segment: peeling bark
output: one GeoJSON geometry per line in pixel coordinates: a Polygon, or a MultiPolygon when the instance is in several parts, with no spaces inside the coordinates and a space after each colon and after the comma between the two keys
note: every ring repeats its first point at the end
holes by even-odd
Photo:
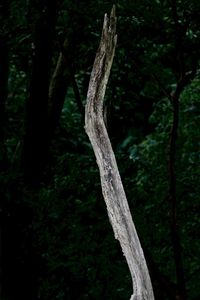
{"type": "Polygon", "coordinates": [[[114,232],[115,238],[119,240],[122,250],[128,264],[132,279],[133,285],[133,294],[130,300],[153,300],[154,298],[150,277],[142,249],[140,243],[132,218],[120,176],[118,169],[116,160],[104,122],[103,115],[103,102],[107,84],[113,60],[117,40],[116,31],[116,24],[115,7],[113,7],[110,18],[105,14],[101,39],[94,63],[89,85],[87,97],[87,101],[85,115],[85,130],[88,135],[94,151],[99,169],[101,181],[102,191],[107,208],[109,219],[114,232]]]}

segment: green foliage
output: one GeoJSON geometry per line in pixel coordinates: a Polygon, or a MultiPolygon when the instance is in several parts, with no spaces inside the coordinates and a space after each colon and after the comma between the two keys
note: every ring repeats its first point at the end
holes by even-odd
{"type": "MultiPolygon", "coordinates": [[[[170,242],[169,231],[169,217],[168,188],[168,177],[167,154],[169,135],[170,120],[172,115],[170,104],[168,99],[164,99],[157,104],[150,119],[153,123],[157,124],[154,132],[146,137],[139,145],[129,145],[130,160],[137,171],[133,184],[133,192],[137,199],[135,207],[137,220],[137,216],[149,223],[145,229],[143,223],[138,222],[138,227],[141,232],[141,236],[146,236],[145,244],[150,245],[153,252],[155,251],[155,256],[160,267],[167,274],[172,273],[173,265],[173,260],[171,260],[170,242]],[[152,233],[156,231],[156,236],[152,237],[152,233]],[[163,262],[168,261],[167,265],[163,262]]],[[[198,128],[200,124],[199,113],[199,98],[198,100],[200,81],[198,75],[191,84],[183,93],[180,100],[180,121],[176,159],[177,188],[178,208],[178,219],[183,245],[184,260],[186,273],[186,279],[188,282],[188,290],[191,291],[194,284],[194,279],[193,275],[198,271],[198,266],[199,248],[195,237],[200,225],[198,215],[199,200],[200,201],[198,189],[199,185],[200,171],[199,143],[200,137],[198,128]]],[[[199,295],[199,289],[195,287],[194,295],[199,295]]]]}
{"type": "MultiPolygon", "coordinates": [[[[0,173],[0,196],[5,201],[1,209],[6,227],[9,231],[6,267],[12,275],[8,275],[8,285],[6,298],[12,299],[10,285],[16,298],[18,294],[20,299],[29,299],[31,291],[36,293],[35,299],[49,300],[54,299],[129,299],[131,292],[131,282],[127,266],[118,244],[114,239],[101,192],[98,170],[90,144],[84,130],[84,126],[71,83],[68,90],[59,123],[49,146],[48,163],[45,167],[43,177],[37,187],[31,187],[25,182],[21,168],[21,153],[25,131],[26,110],[25,106],[28,95],[32,61],[35,24],[40,13],[40,1],[12,1],[8,16],[0,15],[1,33],[8,35],[9,55],[9,65],[8,96],[6,107],[5,145],[9,167],[0,173]],[[27,285],[27,294],[22,298],[27,283],[33,277],[34,285],[32,289],[27,285]],[[20,268],[24,272],[22,277],[17,273],[20,268]]],[[[168,165],[167,156],[169,144],[169,135],[172,122],[172,106],[166,95],[174,91],[180,70],[177,54],[176,33],[170,1],[144,1],[116,1],[118,20],[118,42],[108,89],[106,93],[106,105],[108,109],[108,129],[137,229],[144,248],[150,252],[155,263],[162,273],[171,282],[176,282],[175,269],[169,230],[168,175],[168,165]]],[[[180,118],[176,154],[176,168],[178,215],[178,224],[180,229],[188,295],[188,299],[198,299],[200,293],[199,284],[199,248],[197,235],[200,230],[199,211],[199,198],[200,158],[199,154],[200,138],[200,106],[199,102],[200,80],[198,71],[196,76],[183,91],[180,98],[180,118]]],[[[69,44],[69,55],[83,105],[85,101],[91,69],[99,41],[104,13],[109,12],[112,5],[111,1],[97,1],[91,0],[86,2],[76,1],[63,1],[59,11],[52,63],[52,73],[60,50],[59,46],[67,37],[69,44]]],[[[199,70],[199,1],[177,1],[178,23],[180,27],[185,70],[189,72],[199,70]]],[[[157,284],[154,289],[157,294],[163,289],[157,284]]]]}

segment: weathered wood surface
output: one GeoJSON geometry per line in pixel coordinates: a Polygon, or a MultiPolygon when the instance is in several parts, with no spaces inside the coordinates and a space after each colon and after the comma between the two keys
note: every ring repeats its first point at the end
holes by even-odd
{"type": "Polygon", "coordinates": [[[130,300],[153,300],[154,298],[151,282],[143,252],[139,240],[132,218],[120,176],[115,157],[103,119],[103,102],[107,84],[113,60],[117,40],[116,31],[116,22],[115,7],[113,7],[110,17],[105,14],[101,39],[94,63],[89,84],[85,115],[85,130],[88,135],[94,151],[99,169],[101,181],[102,191],[107,208],[109,218],[114,232],[115,238],[119,240],[124,255],[128,264],[132,279],[133,285],[133,294],[130,300]]]}

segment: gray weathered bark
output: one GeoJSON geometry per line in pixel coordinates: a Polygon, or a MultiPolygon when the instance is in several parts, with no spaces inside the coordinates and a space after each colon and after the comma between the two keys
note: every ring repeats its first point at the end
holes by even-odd
{"type": "Polygon", "coordinates": [[[115,8],[113,7],[110,18],[105,14],[101,39],[94,63],[89,85],[87,97],[87,101],[85,115],[85,130],[88,135],[94,151],[99,169],[103,196],[106,203],[108,214],[114,232],[115,238],[119,240],[123,252],[128,264],[132,279],[133,285],[133,294],[130,300],[153,300],[154,298],[151,282],[143,252],[132,218],[118,169],[115,157],[103,119],[103,102],[106,88],[114,56],[117,38],[116,33],[116,23],[115,8]]]}

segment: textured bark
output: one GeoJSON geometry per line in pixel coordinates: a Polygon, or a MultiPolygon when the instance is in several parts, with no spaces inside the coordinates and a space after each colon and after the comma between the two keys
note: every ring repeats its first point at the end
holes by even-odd
{"type": "Polygon", "coordinates": [[[116,33],[116,25],[115,8],[113,7],[110,18],[105,15],[101,39],[93,67],[88,90],[85,117],[85,130],[88,135],[96,157],[100,173],[102,191],[107,208],[109,218],[114,232],[115,238],[119,240],[124,255],[127,261],[131,275],[133,284],[133,294],[130,300],[153,300],[154,298],[151,282],[143,252],[132,218],[120,176],[118,169],[117,164],[103,119],[103,101],[113,59],[117,40],[116,33]]]}

